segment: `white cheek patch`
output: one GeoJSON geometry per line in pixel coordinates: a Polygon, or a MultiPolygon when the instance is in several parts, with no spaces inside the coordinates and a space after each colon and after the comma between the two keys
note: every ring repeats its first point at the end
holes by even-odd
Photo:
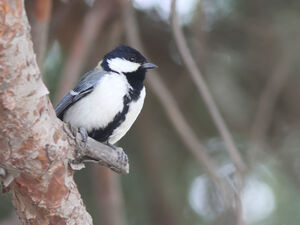
{"type": "Polygon", "coordinates": [[[140,66],[140,64],[139,63],[131,62],[125,59],[121,58],[115,58],[107,61],[110,69],[119,73],[124,73],[133,72],[137,70],[140,66]]]}

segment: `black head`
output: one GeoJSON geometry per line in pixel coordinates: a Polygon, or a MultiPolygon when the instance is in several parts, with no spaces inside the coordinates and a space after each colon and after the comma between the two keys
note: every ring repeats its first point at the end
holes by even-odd
{"type": "Polygon", "coordinates": [[[157,66],[151,63],[147,62],[146,58],[138,51],[128,46],[122,45],[121,45],[105,55],[101,64],[102,68],[107,71],[111,71],[119,73],[127,74],[131,73],[144,71],[145,74],[146,69],[156,68],[157,66]]]}

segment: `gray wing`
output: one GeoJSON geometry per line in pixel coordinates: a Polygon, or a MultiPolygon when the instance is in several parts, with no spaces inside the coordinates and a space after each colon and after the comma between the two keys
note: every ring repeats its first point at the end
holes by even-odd
{"type": "Polygon", "coordinates": [[[106,71],[99,69],[95,69],[85,74],[74,89],[72,90],[60,100],[60,102],[56,105],[55,110],[56,114],[59,119],[63,120],[63,116],[67,109],[83,97],[92,92],[95,86],[103,76],[106,72],[106,71]]]}

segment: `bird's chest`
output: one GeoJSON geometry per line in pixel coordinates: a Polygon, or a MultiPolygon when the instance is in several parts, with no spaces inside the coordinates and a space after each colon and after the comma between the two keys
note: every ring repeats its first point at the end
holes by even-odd
{"type": "Polygon", "coordinates": [[[124,107],[124,103],[123,98],[128,93],[129,87],[125,77],[119,76],[106,76],[101,79],[101,81],[90,94],[80,100],[73,105],[66,113],[64,119],[66,121],[77,127],[83,127],[89,132],[95,129],[102,128],[106,127],[124,107]]]}
{"type": "Polygon", "coordinates": [[[124,117],[119,122],[118,126],[115,127],[110,137],[109,138],[109,142],[113,144],[119,140],[125,135],[132,125],[137,118],[142,109],[146,93],[145,88],[143,88],[140,93],[140,94],[139,98],[135,101],[131,101],[126,105],[124,105],[123,114],[124,117]]]}

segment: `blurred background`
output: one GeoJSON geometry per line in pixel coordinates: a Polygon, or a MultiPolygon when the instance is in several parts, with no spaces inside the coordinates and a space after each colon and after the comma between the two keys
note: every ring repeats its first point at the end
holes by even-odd
{"type": "MultiPolygon", "coordinates": [[[[299,37],[300,1],[294,0],[178,0],[176,9],[180,26],[183,31],[189,49],[228,127],[246,169],[240,173],[234,163],[205,103],[187,69],[178,50],[173,34],[170,20],[171,0],[135,0],[131,3],[126,0],[25,0],[27,13],[32,29],[32,36],[38,61],[53,104],[71,89],[83,74],[95,67],[104,54],[120,44],[128,44],[140,50],[154,63],[159,66],[156,74],[148,74],[146,83],[147,97],[141,114],[132,128],[119,144],[129,156],[130,174],[121,176],[99,166],[87,164],[87,168],[75,173],[75,178],[87,208],[96,225],[253,225],[300,225],[300,145],[299,120],[300,116],[299,37]],[[217,174],[229,189],[223,193],[214,180],[212,174],[217,174]],[[230,206],[226,202],[226,195],[235,197],[230,206]],[[236,173],[241,184],[237,186],[236,173]],[[214,166],[208,168],[205,163],[214,166]]],[[[9,195],[4,193],[0,198],[0,225],[18,224],[9,195]]]]}

